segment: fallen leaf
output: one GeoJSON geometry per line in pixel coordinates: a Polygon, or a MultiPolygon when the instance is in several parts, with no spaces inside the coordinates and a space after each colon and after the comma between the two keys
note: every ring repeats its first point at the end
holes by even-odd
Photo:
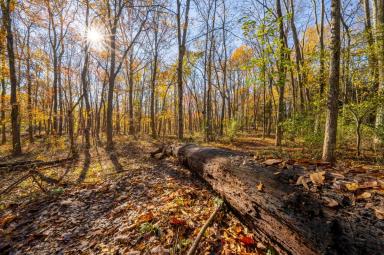
{"type": "Polygon", "coordinates": [[[77,207],[81,207],[85,205],[86,204],[82,202],[77,200],[73,200],[69,198],[60,202],[60,205],[66,206],[77,207]]]}
{"type": "Polygon", "coordinates": [[[244,236],[240,238],[239,241],[243,243],[243,244],[247,246],[251,246],[255,244],[255,242],[253,238],[249,236],[244,236]]]}
{"type": "Polygon", "coordinates": [[[376,216],[378,219],[383,220],[384,218],[384,208],[379,208],[375,207],[374,209],[373,207],[376,216]]]}
{"type": "Polygon", "coordinates": [[[338,206],[339,204],[336,200],[328,197],[323,197],[324,203],[325,201],[325,206],[333,208],[334,207],[338,206]]]}
{"type": "Polygon", "coordinates": [[[6,214],[2,217],[0,219],[0,229],[1,229],[7,224],[13,221],[16,217],[16,216],[10,213],[9,213],[7,214],[6,214]]]}
{"type": "Polygon", "coordinates": [[[324,184],[325,178],[325,171],[320,171],[322,172],[317,172],[310,174],[310,178],[313,184],[318,185],[320,186],[324,184]]]}
{"type": "Polygon", "coordinates": [[[309,188],[307,184],[307,181],[305,177],[304,176],[300,176],[297,180],[296,185],[303,185],[305,189],[307,189],[308,191],[309,188]]]}
{"type": "Polygon", "coordinates": [[[237,225],[237,226],[234,227],[234,231],[238,234],[242,232],[242,227],[237,225]]]}
{"type": "Polygon", "coordinates": [[[175,217],[173,217],[172,219],[171,217],[170,224],[173,225],[186,225],[186,221],[181,219],[179,219],[175,217]]]}
{"type": "Polygon", "coordinates": [[[263,243],[259,242],[257,244],[257,248],[262,250],[266,250],[267,248],[263,243]]]}
{"type": "Polygon", "coordinates": [[[139,215],[138,221],[141,223],[149,222],[150,221],[154,218],[154,216],[152,212],[149,212],[144,214],[140,216],[139,215]]]}
{"type": "Polygon", "coordinates": [[[257,190],[259,191],[263,191],[264,185],[260,182],[257,186],[257,190]]]}
{"type": "Polygon", "coordinates": [[[378,186],[378,182],[376,181],[367,181],[369,182],[365,182],[359,185],[359,188],[364,189],[370,188],[374,188],[378,186]]]}
{"type": "Polygon", "coordinates": [[[359,195],[356,197],[358,200],[367,199],[371,197],[371,193],[369,192],[363,192],[363,193],[359,195]]]}
{"type": "Polygon", "coordinates": [[[357,191],[355,190],[359,189],[359,184],[357,183],[346,183],[345,186],[346,187],[348,191],[357,191]]]}
{"type": "Polygon", "coordinates": [[[280,163],[284,161],[280,159],[268,159],[266,160],[262,163],[268,166],[271,166],[280,164],[280,163]]]}
{"type": "Polygon", "coordinates": [[[384,189],[384,181],[378,180],[378,183],[381,188],[384,189]]]}

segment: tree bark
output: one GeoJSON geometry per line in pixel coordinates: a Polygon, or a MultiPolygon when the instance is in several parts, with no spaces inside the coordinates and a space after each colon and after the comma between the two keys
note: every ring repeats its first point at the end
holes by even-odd
{"type": "Polygon", "coordinates": [[[178,140],[182,140],[184,136],[184,132],[183,99],[183,61],[186,50],[186,40],[188,25],[189,18],[190,0],[186,0],[185,15],[184,23],[182,23],[181,16],[181,4],[180,0],[177,0],[177,22],[178,54],[177,78],[178,105],[178,140]]]}
{"type": "MultiPolygon", "coordinates": [[[[384,95],[384,0],[377,0],[376,3],[376,32],[375,30],[377,49],[377,55],[378,63],[379,77],[378,94],[382,96],[384,95]]],[[[377,110],[375,127],[383,129],[384,127],[384,107],[381,103],[377,110]]],[[[383,142],[376,136],[375,143],[376,147],[379,148],[383,146],[383,142]]]]}
{"type": "Polygon", "coordinates": [[[20,127],[19,104],[17,100],[17,83],[15,63],[15,56],[14,52],[13,43],[12,22],[10,13],[11,11],[11,0],[7,0],[5,1],[1,1],[2,15],[3,24],[5,27],[7,34],[7,47],[9,66],[9,71],[11,87],[11,93],[10,97],[11,111],[12,135],[12,154],[16,156],[22,154],[20,135],[20,127]]]}
{"type": "MultiPolygon", "coordinates": [[[[90,131],[92,123],[91,122],[91,109],[89,97],[89,85],[88,78],[89,54],[88,50],[89,48],[89,42],[85,40],[84,51],[84,61],[82,70],[81,75],[81,79],[83,91],[82,91],[85,104],[86,111],[85,116],[85,126],[84,131],[85,143],[85,147],[88,152],[91,146],[90,137],[90,131]]],[[[86,12],[85,21],[86,31],[88,31],[89,15],[89,2],[90,1],[86,0],[85,5],[86,3],[86,12]]]]}
{"type": "Polygon", "coordinates": [[[337,209],[324,206],[323,196],[329,196],[336,195],[332,188],[323,187],[320,192],[311,192],[293,184],[300,175],[304,174],[305,170],[298,167],[282,171],[278,168],[263,166],[259,164],[242,154],[223,149],[202,147],[192,144],[187,145],[166,147],[151,154],[159,158],[165,155],[173,155],[185,166],[207,182],[227,203],[235,213],[264,243],[272,245],[279,254],[303,254],[307,255],[324,254],[380,254],[384,245],[384,229],[377,221],[372,211],[365,209],[361,212],[350,206],[341,206],[337,209]],[[368,217],[361,217],[360,213],[368,213],[368,217]],[[256,187],[262,183],[262,190],[256,187]],[[156,153],[162,153],[159,157],[156,153]]]}
{"type": "Polygon", "coordinates": [[[284,96],[286,75],[285,70],[285,48],[284,31],[283,18],[281,8],[280,0],[276,0],[276,7],[278,20],[279,32],[279,50],[278,77],[278,90],[279,92],[278,105],[276,123],[276,127],[275,146],[281,146],[283,133],[282,122],[284,121],[285,113],[284,96]]]}
{"type": "Polygon", "coordinates": [[[27,49],[26,64],[27,71],[26,69],[27,75],[26,73],[27,79],[27,104],[28,124],[28,135],[30,143],[34,143],[33,131],[33,127],[32,102],[32,86],[31,67],[30,36],[30,32],[31,26],[27,26],[27,40],[26,44],[27,49]]]}
{"type": "Polygon", "coordinates": [[[332,0],[331,7],[331,58],[330,69],[329,86],[327,108],[327,116],[325,130],[323,149],[323,153],[322,157],[324,161],[335,162],[336,158],[335,152],[336,148],[337,123],[338,113],[339,80],[340,72],[340,0],[332,0]]]}
{"type": "MultiPolygon", "coordinates": [[[[3,76],[2,75],[1,82],[2,91],[1,94],[1,110],[0,114],[1,130],[2,128],[1,135],[1,143],[3,146],[6,142],[6,134],[5,115],[5,97],[6,93],[5,80],[3,76]]],[[[3,57],[2,55],[1,57],[3,57]]]]}

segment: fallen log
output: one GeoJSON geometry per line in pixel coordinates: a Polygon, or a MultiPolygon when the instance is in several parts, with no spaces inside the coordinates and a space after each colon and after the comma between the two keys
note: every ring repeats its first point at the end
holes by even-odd
{"type": "MultiPolygon", "coordinates": [[[[262,242],[272,245],[279,254],[297,254],[301,255],[324,254],[382,254],[384,250],[384,222],[376,218],[371,209],[363,208],[357,208],[341,201],[340,206],[331,208],[324,205],[324,201],[321,196],[322,192],[332,192],[331,188],[324,187],[320,192],[311,192],[301,187],[294,185],[304,170],[299,168],[281,170],[273,166],[264,166],[244,155],[224,149],[202,147],[192,144],[177,146],[159,149],[159,153],[171,155],[177,158],[179,162],[201,177],[211,186],[214,191],[221,195],[241,220],[251,229],[262,242]]],[[[163,158],[163,154],[156,158],[163,158]]]]}
{"type": "Polygon", "coordinates": [[[0,166],[0,171],[3,170],[13,170],[11,171],[21,170],[34,169],[44,167],[51,167],[63,165],[68,163],[71,162],[77,158],[74,157],[68,157],[70,158],[66,158],[49,161],[33,160],[29,161],[25,161],[6,163],[1,163],[0,166]]]}

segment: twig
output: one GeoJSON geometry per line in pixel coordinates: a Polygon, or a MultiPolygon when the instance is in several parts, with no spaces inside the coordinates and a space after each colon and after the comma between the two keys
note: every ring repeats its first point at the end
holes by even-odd
{"type": "Polygon", "coordinates": [[[32,173],[31,175],[33,180],[44,193],[47,193],[46,189],[42,186],[43,185],[39,183],[33,172],[32,173]]]}
{"type": "Polygon", "coordinates": [[[28,173],[21,177],[5,189],[2,191],[0,191],[0,195],[6,194],[8,193],[19,184],[30,177],[31,177],[32,173],[30,172],[28,172],[28,173]]]}
{"type": "Polygon", "coordinates": [[[223,203],[224,202],[220,201],[214,212],[213,212],[209,218],[201,229],[195,240],[192,245],[187,254],[188,255],[194,255],[197,249],[199,243],[206,230],[208,227],[212,222],[217,213],[220,211],[223,205],[223,203]]]}

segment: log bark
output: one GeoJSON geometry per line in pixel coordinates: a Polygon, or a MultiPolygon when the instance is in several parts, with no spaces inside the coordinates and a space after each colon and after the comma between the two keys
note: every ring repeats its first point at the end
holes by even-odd
{"type": "Polygon", "coordinates": [[[337,208],[326,207],[321,196],[326,192],[333,192],[330,187],[325,187],[319,192],[310,192],[299,186],[294,185],[298,177],[304,173],[304,169],[296,168],[282,170],[272,166],[264,166],[245,155],[223,149],[203,147],[192,144],[167,147],[158,151],[157,158],[162,158],[165,154],[177,157],[178,161],[202,178],[225,200],[242,222],[255,232],[256,236],[264,243],[272,245],[279,254],[380,254],[384,246],[384,224],[382,220],[378,220],[369,209],[358,208],[347,205],[341,205],[337,208]],[[263,186],[263,190],[256,188],[261,182],[263,186]]]}

